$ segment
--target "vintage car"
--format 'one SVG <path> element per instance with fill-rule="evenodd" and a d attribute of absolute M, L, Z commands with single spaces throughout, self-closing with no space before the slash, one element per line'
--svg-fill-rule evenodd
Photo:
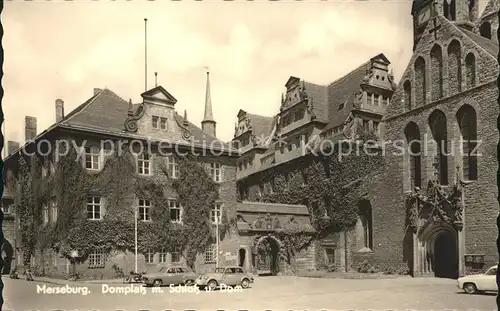
<path fill-rule="evenodd" d="M 457 280 L 457 286 L 468 294 L 472 294 L 482 292 L 490 291 L 494 292 L 498 291 L 496 281 L 497 265 L 491 267 L 484 273 L 479 274 L 469 275 L 462 277 Z"/>
<path fill-rule="evenodd" d="M 206 273 L 200 276 L 196 280 L 196 284 L 200 287 L 207 287 L 211 290 L 214 290 L 219 287 L 220 288 L 227 286 L 235 287 L 237 286 L 241 286 L 241 288 L 247 288 L 255 281 L 252 275 L 244 272 L 244 271 L 241 267 L 233 266 L 228 267 L 221 267 L 217 268 L 212 272 Z"/>
<path fill-rule="evenodd" d="M 143 277 L 142 282 L 147 286 L 154 286 L 156 287 L 168 285 L 178 285 L 182 284 L 190 286 L 195 284 L 195 282 L 197 275 L 188 269 L 184 267 L 178 266 L 172 266 L 168 267 L 162 267 L 158 272 L 152 273 L 146 273 Z"/>

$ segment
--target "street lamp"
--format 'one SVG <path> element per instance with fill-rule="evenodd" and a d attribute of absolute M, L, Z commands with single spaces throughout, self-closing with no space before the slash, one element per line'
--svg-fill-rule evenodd
<path fill-rule="evenodd" d="M 137 275 L 138 271 L 138 207 L 135 207 L 134 210 L 134 226 L 135 244 L 135 272 Z"/>

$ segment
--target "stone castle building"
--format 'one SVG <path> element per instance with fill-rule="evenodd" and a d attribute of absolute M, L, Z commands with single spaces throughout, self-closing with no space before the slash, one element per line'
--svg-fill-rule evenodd
<path fill-rule="evenodd" d="M 87 170 L 101 170 L 105 161 L 100 155 L 97 142 L 108 139 L 167 141 L 174 146 L 207 148 L 196 141 L 215 142 L 223 155 L 197 157 L 199 162 L 218 185 L 220 195 L 209 216 L 215 224 L 224 209 L 234 221 L 235 227 L 217 245 L 213 244 L 197 257 L 196 270 L 201 271 L 221 264 L 237 264 L 250 271 L 264 273 L 286 272 L 291 266 L 282 256 L 286 244 L 281 234 L 286 227 L 306 233 L 314 232 L 313 213 L 318 207 L 308 201 L 286 204 L 278 199 L 271 203 L 262 198 L 281 191 L 275 180 L 280 176 L 285 185 L 292 174 L 300 175 L 299 168 L 315 160 L 313 155 L 303 152 L 303 144 L 318 145 L 325 141 L 353 140 L 362 132 L 373 132 L 380 141 L 402 142 L 408 152 L 398 153 L 399 147 L 394 144 L 384 144 L 384 165 L 365 178 L 360 175 L 362 195 L 358 203 L 359 213 L 355 226 L 349 230 L 333 231 L 314 240 L 293 256 L 298 270 L 319 269 L 330 267 L 343 271 L 355 269 L 364 261 L 382 269 L 405 266 L 414 276 L 434 276 L 454 277 L 497 262 L 493 219 L 498 213 L 495 179 L 497 131 L 495 126 L 498 113 L 496 80 L 498 72 L 498 43 L 496 39 L 498 0 L 491 0 L 479 16 L 477 0 L 415 0 L 411 13 L 414 23 L 414 52 L 399 82 L 394 81 L 389 61 L 384 54 L 376 55 L 341 78 L 326 85 L 314 84 L 293 76 L 287 80 L 278 115 L 267 117 L 239 110 L 233 142 L 227 144 L 217 140 L 208 77 L 204 119 L 200 129 L 175 111 L 176 99 L 162 87 L 156 87 L 142 94 L 143 101 L 138 104 L 128 103 L 109 90 L 95 89 L 93 97 L 65 116 L 63 100 L 56 100 L 56 123 L 37 135 L 36 118 L 26 117 L 26 141 L 69 139 L 97 143 L 87 150 L 88 156 L 96 160 L 84 165 Z M 2 205 L 5 215 L 3 256 L 19 265 L 21 260 L 18 205 L 20 201 L 18 167 L 19 143 L 9 142 L 4 174 L 5 187 Z M 88 275 L 105 276 L 113 274 L 112 265 L 116 264 L 125 271 L 134 269 L 134 254 L 129 252 L 100 253 L 97 249 L 77 270 Z M 155 269 L 159 266 L 185 263 L 182 251 L 166 252 L 161 249 L 151 249 L 139 255 L 140 269 Z M 163 157 L 153 150 L 153 155 L 137 155 L 137 166 L 152 176 L 165 163 L 174 179 L 178 173 L 176 156 Z M 69 261 L 52 251 L 33 255 L 32 263 L 53 272 L 69 273 Z M 172 221 L 181 221 L 182 208 L 173 189 L 166 189 L 164 199 L 170 201 Z M 83 210 L 99 210 L 106 198 L 93 194 Z M 49 156 L 42 173 L 50 176 L 57 163 Z M 47 210 L 47 221 L 57 221 L 57 206 L 53 203 Z M 147 199 L 136 198 L 130 205 L 148 210 Z M 335 203 L 325 199 L 323 204 L 329 211 Z M 29 151 L 33 142 L 22 145 Z"/>

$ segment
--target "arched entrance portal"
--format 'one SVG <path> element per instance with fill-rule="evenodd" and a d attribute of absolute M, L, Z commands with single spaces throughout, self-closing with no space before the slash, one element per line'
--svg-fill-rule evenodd
<path fill-rule="evenodd" d="M 457 279 L 459 275 L 458 246 L 458 235 L 456 230 L 450 225 L 446 223 L 442 223 L 438 224 L 430 224 L 424 229 L 420 237 L 420 243 L 421 247 L 419 253 L 420 270 L 423 275 L 434 275 L 435 277 Z"/>
<path fill-rule="evenodd" d="M 256 244 L 257 253 L 253 262 L 257 271 L 258 275 L 277 275 L 279 271 L 279 257 L 280 243 L 275 237 L 271 236 L 266 236 L 259 239 Z"/>
<path fill-rule="evenodd" d="M 434 243 L 434 271 L 436 277 L 458 279 L 458 257 L 457 240 L 455 236 L 448 231 L 442 230 L 436 237 Z"/>
<path fill-rule="evenodd" d="M 239 266 L 241 267 L 245 267 L 246 254 L 246 250 L 242 248 L 239 251 Z"/>

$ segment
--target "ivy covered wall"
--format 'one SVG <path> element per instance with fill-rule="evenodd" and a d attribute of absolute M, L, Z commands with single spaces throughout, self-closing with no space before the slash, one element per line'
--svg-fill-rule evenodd
<path fill-rule="evenodd" d="M 17 211 L 20 217 L 20 246 L 23 256 L 23 265 L 28 268 L 32 256 L 37 252 L 52 249 L 69 259 L 72 250 L 77 250 L 80 256 L 75 260 L 80 264 L 87 259 L 89 254 L 97 249 L 109 254 L 113 251 L 127 251 L 134 252 L 134 210 L 138 198 L 151 200 L 151 222 L 138 221 L 138 244 L 139 252 L 164 249 L 169 253 L 176 247 L 186 254 L 186 263 L 190 266 L 194 265 L 197 254 L 204 252 L 206 246 L 213 242 L 215 236 L 209 213 L 217 200 L 230 200 L 232 195 L 223 189 L 227 183 L 234 183 L 233 159 L 225 157 L 218 158 L 186 156 L 178 157 L 179 178 L 170 178 L 166 158 L 159 155 L 153 156 L 153 176 L 137 175 L 136 160 L 128 148 L 123 148 L 122 152 L 107 156 L 101 170 L 94 172 L 85 170 L 81 162 L 76 160 L 78 155 L 75 149 L 71 148 L 69 154 L 58 161 L 53 172 L 48 168 L 46 176 L 42 176 L 43 158 L 35 156 L 31 157 L 19 157 L 19 170 L 20 198 Z M 103 198 L 104 217 L 100 220 L 89 220 L 86 216 L 86 200 L 88 195 L 95 195 Z M 222 224 L 219 228 L 222 238 L 228 232 L 235 218 L 234 212 L 235 194 L 232 202 L 227 202 L 228 207 L 223 210 Z M 214 182 L 207 169 L 210 161 L 223 162 L 223 176 L 229 180 L 219 184 Z M 182 224 L 171 223 L 169 213 L 169 199 L 177 199 L 183 209 Z M 44 206 L 49 206 L 52 201 L 57 207 L 57 216 L 50 219 L 48 223 L 44 223 Z"/>

